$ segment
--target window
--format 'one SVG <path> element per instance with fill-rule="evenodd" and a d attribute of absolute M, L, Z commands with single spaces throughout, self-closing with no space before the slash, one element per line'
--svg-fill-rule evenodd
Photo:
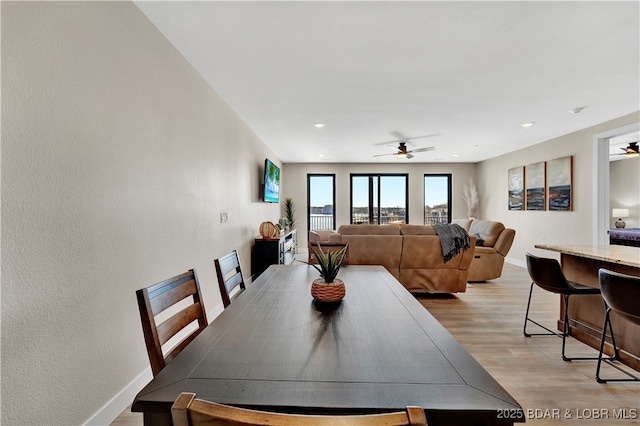
<path fill-rule="evenodd" d="M 308 230 L 331 230 L 335 229 L 335 175 L 317 174 L 307 174 L 307 192 Z"/>
<path fill-rule="evenodd" d="M 351 224 L 385 224 L 395 221 L 404 221 L 408 224 L 408 174 L 385 174 L 379 175 L 351 174 Z"/>
<path fill-rule="evenodd" d="M 424 174 L 424 223 L 428 225 L 451 223 L 451 174 Z"/>

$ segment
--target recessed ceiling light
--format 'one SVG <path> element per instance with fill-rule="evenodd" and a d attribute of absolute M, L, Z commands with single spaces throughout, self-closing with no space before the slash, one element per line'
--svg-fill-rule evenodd
<path fill-rule="evenodd" d="M 316 128 L 321 128 L 325 127 L 326 124 L 322 122 L 318 122 L 314 123 L 314 125 Z"/>
<path fill-rule="evenodd" d="M 522 123 L 521 126 L 527 128 L 532 126 L 536 123 L 534 122 L 525 122 L 527 123 Z"/>
<path fill-rule="evenodd" d="M 458 157 L 461 155 L 457 153 L 456 154 L 452 154 L 453 157 Z"/>

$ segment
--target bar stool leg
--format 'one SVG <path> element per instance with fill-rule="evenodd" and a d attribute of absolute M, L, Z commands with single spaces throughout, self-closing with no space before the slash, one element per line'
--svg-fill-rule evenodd
<path fill-rule="evenodd" d="M 523 330 L 524 337 L 554 335 L 562 338 L 562 347 L 561 354 L 564 361 L 598 360 L 600 357 L 568 357 L 565 352 L 566 344 L 566 339 L 570 334 L 571 329 L 568 311 L 569 311 L 569 294 L 563 294 L 564 315 L 563 318 L 563 329 L 562 333 L 556 332 L 550 329 L 530 318 L 529 319 L 529 314 L 533 288 L 535 283 L 532 282 L 529 294 Z M 530 322 L 547 331 L 547 333 L 531 333 L 527 331 L 527 323 Z"/>
<path fill-rule="evenodd" d="M 596 370 L 596 380 L 598 383 L 617 382 L 621 382 L 640 381 L 640 378 L 629 371 L 622 368 L 613 362 L 619 359 L 619 352 L 616 345 L 610 317 L 611 308 L 607 306 L 605 301 L 605 306 L 606 310 L 605 319 L 603 326 L 603 331 L 600 345 L 597 365 Z M 602 361 L 630 377 L 627 378 L 602 378 L 600 375 L 601 365 Z M 614 351 L 614 355 L 611 357 L 603 357 L 607 327 L 609 330 L 612 344 Z"/>
<path fill-rule="evenodd" d="M 532 293 L 534 286 L 533 281 L 531 284 L 527 306 L 526 311 L 524 325 L 523 329 L 523 333 L 525 337 L 537 336 L 554 335 L 562 337 L 562 334 L 556 332 L 537 322 L 529 317 L 530 306 L 532 297 Z M 531 333 L 527 332 L 527 327 L 528 321 L 547 331 L 547 333 Z"/>

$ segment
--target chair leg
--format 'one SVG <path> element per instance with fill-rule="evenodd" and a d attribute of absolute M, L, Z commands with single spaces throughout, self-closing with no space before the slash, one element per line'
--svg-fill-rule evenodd
<path fill-rule="evenodd" d="M 640 378 L 629 371 L 622 368 L 613 362 L 619 359 L 619 352 L 616 345 L 610 317 L 611 309 L 605 304 L 606 310 L 605 319 L 603 327 L 603 332 L 601 340 L 597 365 L 596 370 L 596 380 L 598 383 L 617 382 L 623 382 L 640 381 Z M 602 361 L 630 377 L 627 378 L 602 378 L 600 375 L 601 365 Z M 606 332 L 607 328 L 610 330 L 611 341 L 614 351 L 613 357 L 607 358 L 603 357 L 605 341 L 606 339 Z"/>
<path fill-rule="evenodd" d="M 568 311 L 569 311 L 569 295 L 564 295 L 564 331 L 562 337 L 563 337 L 562 352 L 562 359 L 565 361 L 571 361 L 578 360 L 576 361 L 587 360 L 598 360 L 600 357 L 567 357 L 565 353 L 565 347 L 566 337 L 571 335 L 570 334 L 571 329 Z M 602 335 L 606 335 L 606 329 L 603 328 Z"/>
<path fill-rule="evenodd" d="M 523 332 L 525 337 L 537 336 L 554 335 L 562 338 L 562 348 L 561 353 L 563 361 L 593 360 L 597 360 L 599 357 L 568 357 L 565 352 L 566 342 L 566 337 L 570 335 L 570 325 L 568 313 L 569 303 L 569 295 L 563 295 L 564 312 L 563 323 L 564 321 L 562 333 L 556 332 L 537 322 L 529 318 L 529 314 L 531 299 L 534 283 L 532 282 L 529 294 L 529 298 L 526 311 Z M 527 323 L 530 322 L 547 331 L 547 333 L 531 333 L 527 332 Z"/>
<path fill-rule="evenodd" d="M 537 322 L 529 317 L 530 305 L 532 296 L 532 292 L 534 287 L 534 283 L 532 281 L 530 289 L 529 296 L 526 311 L 524 325 L 523 329 L 523 333 L 525 337 L 538 336 L 555 335 L 562 338 L 562 334 L 556 332 Z M 527 323 L 530 322 L 547 331 L 547 333 L 531 333 L 527 332 Z"/>

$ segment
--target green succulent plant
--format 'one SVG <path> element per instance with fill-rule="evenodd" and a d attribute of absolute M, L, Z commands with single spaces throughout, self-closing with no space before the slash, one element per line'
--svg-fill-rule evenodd
<path fill-rule="evenodd" d="M 285 198 L 284 202 L 283 207 L 284 216 L 287 221 L 290 228 L 295 228 L 295 207 L 292 198 L 288 197 L 289 198 Z"/>
<path fill-rule="evenodd" d="M 326 252 L 323 251 L 321 245 L 318 243 L 316 248 L 312 246 L 310 247 L 318 262 L 317 264 L 308 263 L 320 272 L 320 276 L 324 279 L 326 283 L 333 283 L 341 267 L 347 260 L 346 253 L 347 253 L 348 243 L 345 246 L 338 250 L 330 250 Z"/>

